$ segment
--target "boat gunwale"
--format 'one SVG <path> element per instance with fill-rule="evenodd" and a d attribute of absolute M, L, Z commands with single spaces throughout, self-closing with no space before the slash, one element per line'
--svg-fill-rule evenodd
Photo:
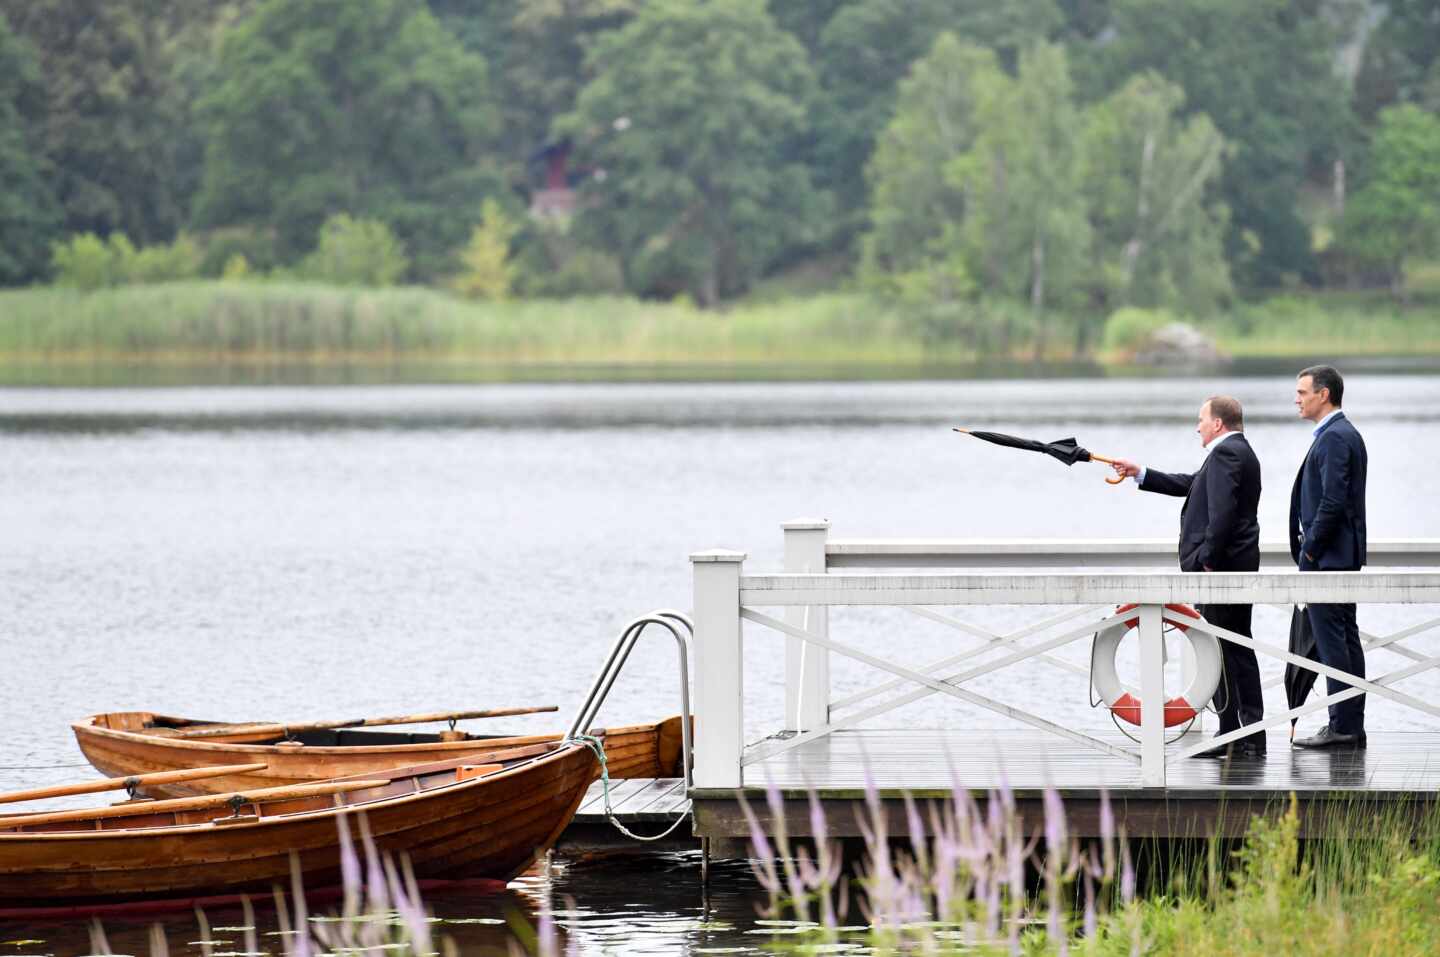
<path fill-rule="evenodd" d="M 298 755 L 336 756 L 366 754 L 400 754 L 418 751 L 471 751 L 496 747 L 516 747 L 553 741 L 558 744 L 563 736 L 557 732 L 540 734 L 401 744 L 305 746 L 290 753 Z M 169 749 L 208 751 L 236 751 L 250 753 L 274 754 L 277 744 L 206 741 L 148 734 L 144 732 L 103 727 L 95 723 L 102 718 L 125 712 L 104 712 L 71 722 L 71 730 L 77 737 L 86 734 L 129 741 L 139 741 Z M 588 734 L 609 737 L 657 730 L 661 722 L 591 729 Z M 157 719 L 184 721 L 189 719 L 147 712 Z"/>
<path fill-rule="evenodd" d="M 573 742 L 535 756 L 518 759 L 516 764 L 478 777 L 442 783 L 430 789 L 311 810 L 287 812 L 270 816 L 259 815 L 256 820 L 223 826 L 225 831 L 250 832 L 267 825 L 277 826 L 325 816 L 338 816 L 378 809 L 382 804 L 387 811 L 393 806 L 422 801 L 442 795 L 450 796 L 463 789 L 474 788 L 529 770 L 546 761 L 557 761 L 580 750 L 589 750 L 583 742 Z M 201 828 L 215 828 L 215 819 L 199 822 L 97 830 L 23 831 L 0 830 L 0 842 L 136 838 L 140 836 L 160 836 L 189 833 Z M 374 772 L 378 775 L 389 774 L 391 781 L 405 777 L 406 766 Z M 341 783 L 359 775 L 346 775 L 330 779 Z M 456 767 L 462 766 L 464 759 L 455 759 Z M 445 768 L 437 768 L 427 773 L 439 773 Z"/>

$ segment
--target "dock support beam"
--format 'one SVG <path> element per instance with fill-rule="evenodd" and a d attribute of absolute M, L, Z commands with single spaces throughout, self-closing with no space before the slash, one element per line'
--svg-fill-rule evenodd
<path fill-rule="evenodd" d="M 1144 604 L 1139 607 L 1140 672 L 1141 684 L 1141 780 L 1143 786 L 1164 788 L 1166 782 L 1164 709 L 1165 701 L 1164 676 L 1164 642 L 1162 610 L 1160 605 Z"/>
<path fill-rule="evenodd" d="M 737 788 L 742 786 L 741 760 L 743 749 L 743 665 L 739 583 L 746 553 L 724 550 L 712 550 L 691 554 L 694 583 L 694 705 L 695 721 L 693 786 L 697 788 Z"/>
<path fill-rule="evenodd" d="M 829 653 L 826 648 L 789 636 L 786 640 L 786 665 L 785 728 L 799 732 L 825 726 L 829 721 L 830 682 Z M 826 520 L 801 519 L 783 523 L 784 543 L 784 569 L 786 573 L 809 574 L 826 574 L 826 545 L 830 523 Z M 828 608 L 824 606 L 792 607 L 785 609 L 785 621 L 795 627 L 828 638 Z"/>

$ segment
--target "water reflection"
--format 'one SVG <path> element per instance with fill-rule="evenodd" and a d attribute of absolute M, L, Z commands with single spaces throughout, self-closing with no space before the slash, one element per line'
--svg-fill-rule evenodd
<path fill-rule="evenodd" d="M 735 952 L 768 953 L 769 930 L 756 923 L 763 898 L 745 862 L 720 862 L 712 867 L 709 893 L 702 892 L 698 851 L 645 856 L 619 855 L 578 859 L 557 858 L 550 866 L 540 865 L 498 892 L 492 882 L 431 882 L 423 894 L 437 941 L 448 937 L 465 957 L 505 957 L 513 945 L 529 948 L 545 914 L 552 916 L 561 952 L 587 954 L 685 955 L 713 952 L 715 948 L 742 948 Z M 258 899 L 250 925 L 239 904 L 204 909 L 210 935 L 205 938 L 194 913 L 182 904 L 169 911 L 130 917 L 105 915 L 100 922 L 111 951 L 117 954 L 153 954 L 152 928 L 159 923 L 171 954 L 198 954 L 203 940 L 216 952 L 243 952 L 248 927 L 263 953 L 284 954 L 285 937 L 271 902 Z M 82 918 L 0 921 L 0 954 L 28 957 L 44 954 L 62 957 L 94 953 L 90 923 Z M 313 922 L 333 921 L 337 904 L 312 899 Z"/>

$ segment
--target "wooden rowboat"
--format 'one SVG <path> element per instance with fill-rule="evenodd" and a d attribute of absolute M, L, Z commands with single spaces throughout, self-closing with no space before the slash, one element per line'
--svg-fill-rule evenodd
<path fill-rule="evenodd" d="M 562 737 L 557 734 L 498 737 L 457 732 L 417 733 L 350 728 L 291 732 L 288 737 L 272 728 L 267 732 L 246 731 L 255 725 L 226 725 L 146 712 L 114 712 L 94 715 L 71 725 L 81 751 L 92 765 L 105 775 L 120 777 L 217 765 L 267 764 L 265 771 L 208 779 L 160 784 L 139 789 L 150 796 L 181 796 L 259 787 L 274 787 L 366 773 L 407 765 L 459 759 L 484 763 L 493 752 L 535 745 L 554 746 Z M 613 778 L 681 777 L 681 724 L 678 716 L 660 722 L 597 730 L 605 746 L 609 775 Z M 203 737 L 184 736 L 203 729 Z"/>
<path fill-rule="evenodd" d="M 407 856 L 419 878 L 487 877 L 505 881 L 519 873 L 554 842 L 570 820 L 597 771 L 595 754 L 583 744 L 495 751 L 493 764 L 478 766 L 461 758 L 336 780 L 174 800 L 126 802 L 102 808 L 10 814 L 0 805 L 0 899 L 8 906 L 50 906 L 263 891 L 290 879 L 292 853 L 308 886 L 324 886 L 339 883 L 339 827 L 357 828 L 361 813 L 380 850 Z"/>

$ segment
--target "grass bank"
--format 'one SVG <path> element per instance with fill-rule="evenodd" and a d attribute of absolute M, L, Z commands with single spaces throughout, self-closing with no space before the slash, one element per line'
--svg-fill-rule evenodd
<path fill-rule="evenodd" d="M 1415 955 L 1440 953 L 1440 833 L 1434 807 L 1356 798 L 1301 809 L 1296 802 L 1253 816 L 1243 840 L 1224 838 L 1146 842 L 1128 841 L 1109 801 L 1102 795 L 1099 839 L 1071 836 L 1060 796 L 1047 791 L 1042 821 L 1022 822 L 1007 790 L 976 802 L 957 789 L 955 800 L 907 808 L 909 843 L 895 844 L 878 800 L 862 813 L 863 850 L 852 870 L 842 865 L 842 852 L 833 840 L 797 847 L 785 835 L 780 793 L 767 794 L 766 809 L 748 809 L 757 878 L 769 894 L 769 923 L 801 953 L 1040 955 L 1300 957 L 1364 954 Z M 811 818 L 824 824 L 824 810 L 812 799 Z"/>
<path fill-rule="evenodd" d="M 581 378 L 803 378 L 1012 373 L 1030 367 L 1036 323 L 1024 308 L 987 305 L 939 316 L 900 312 L 859 294 L 835 293 L 739 304 L 722 311 L 702 311 L 686 303 L 643 302 L 624 298 L 477 303 L 425 288 L 356 289 L 306 283 L 197 281 L 113 288 L 89 293 L 55 287 L 0 291 L 0 378 L 36 384 L 73 378 L 105 380 L 104 370 L 156 381 L 264 381 L 277 369 L 360 370 L 341 379 L 372 381 Z M 1345 356 L 1440 356 L 1440 300 L 1403 308 L 1380 297 L 1334 296 L 1280 297 L 1198 323 L 1236 358 L 1308 359 Z M 1098 341 L 1098 319 L 1049 318 L 1049 359 L 1072 363 L 1078 328 L 1088 323 L 1090 341 Z"/>

